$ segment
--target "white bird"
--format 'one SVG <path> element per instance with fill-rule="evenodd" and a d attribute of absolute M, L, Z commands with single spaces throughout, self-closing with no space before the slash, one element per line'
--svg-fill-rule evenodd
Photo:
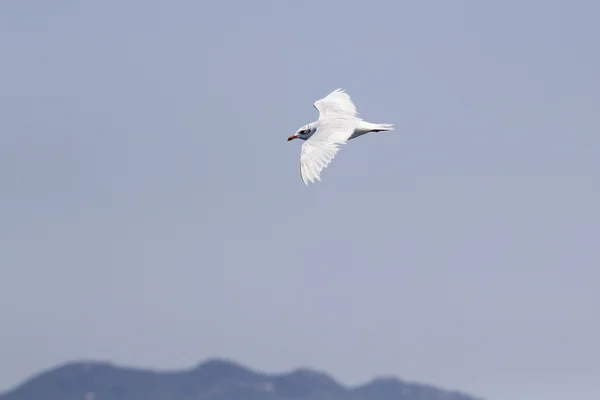
<path fill-rule="evenodd" d="M 303 126 L 293 135 L 289 136 L 288 141 L 298 138 L 305 141 L 302 146 L 300 161 L 301 178 L 307 186 L 309 181 L 314 184 L 315 179 L 321 181 L 320 174 L 323 169 L 327 167 L 339 150 L 339 146 L 350 140 L 370 132 L 389 131 L 394 130 L 393 124 L 380 124 L 367 122 L 358 117 L 356 108 L 348 94 L 343 89 L 336 89 L 325 97 L 317 101 L 313 105 L 319 113 L 319 120 Z"/>

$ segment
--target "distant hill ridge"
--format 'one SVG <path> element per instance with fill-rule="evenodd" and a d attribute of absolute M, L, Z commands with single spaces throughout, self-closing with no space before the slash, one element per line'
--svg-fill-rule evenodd
<path fill-rule="evenodd" d="M 30 379 L 13 390 L 0 395 L 0 400 L 272 400 L 482 400 L 461 392 L 444 390 L 433 386 L 406 382 L 396 378 L 377 378 L 368 383 L 354 387 L 344 386 L 325 373 L 310 369 L 302 368 L 287 373 L 271 374 L 254 371 L 233 361 L 222 359 L 211 359 L 187 370 L 165 371 L 119 367 L 111 363 L 99 362 L 72 362 L 44 372 Z"/>

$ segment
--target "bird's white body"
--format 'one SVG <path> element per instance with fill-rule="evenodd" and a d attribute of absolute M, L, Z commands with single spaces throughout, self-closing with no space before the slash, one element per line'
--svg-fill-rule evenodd
<path fill-rule="evenodd" d="M 297 138 L 304 140 L 302 147 L 300 161 L 302 179 L 307 186 L 309 181 L 314 184 L 315 179 L 320 181 L 320 172 L 327 167 L 339 150 L 339 146 L 350 140 L 370 132 L 388 131 L 393 130 L 393 124 L 378 124 L 365 121 L 358 117 L 356 108 L 348 94 L 341 89 L 337 89 L 322 99 L 315 102 L 314 106 L 319 112 L 319 119 L 302 127 L 293 135 L 287 139 L 291 140 Z"/>

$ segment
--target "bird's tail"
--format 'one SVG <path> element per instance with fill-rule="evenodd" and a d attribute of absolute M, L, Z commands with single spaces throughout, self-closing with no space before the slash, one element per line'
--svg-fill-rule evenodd
<path fill-rule="evenodd" d="M 386 131 L 390 131 L 394 130 L 393 125 L 394 124 L 372 124 L 372 128 L 371 131 L 375 132 Z"/>

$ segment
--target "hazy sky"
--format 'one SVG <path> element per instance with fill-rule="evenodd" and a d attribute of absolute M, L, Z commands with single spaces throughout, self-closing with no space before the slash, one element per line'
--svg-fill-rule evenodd
<path fill-rule="evenodd" d="M 382 374 L 464 390 L 494 400 L 600 398 L 600 50 L 599 2 L 591 1 L 264 1 L 1 1 L 0 7 L 0 390 L 8 389 L 41 370 L 70 360 L 99 359 L 130 366 L 185 369 L 211 356 L 228 357 L 268 373 L 306 366 L 329 371 L 343 383 L 356 384 Z M 318 118 L 312 103 L 339 86 L 348 90 L 364 119 L 395 124 L 397 131 L 364 136 L 347 144 L 322 175 L 323 183 L 305 187 L 299 173 L 300 142 L 285 141 L 299 127 Z"/>

